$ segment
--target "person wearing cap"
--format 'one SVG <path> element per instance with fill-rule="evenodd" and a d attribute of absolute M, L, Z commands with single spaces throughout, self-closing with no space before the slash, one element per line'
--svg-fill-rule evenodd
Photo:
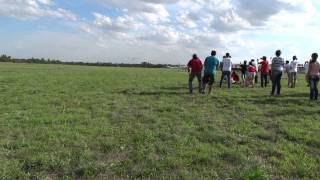
<path fill-rule="evenodd" d="M 227 77 L 228 85 L 229 90 L 231 87 L 231 78 L 232 62 L 231 57 L 229 53 L 226 53 L 226 55 L 223 59 L 222 74 L 220 82 L 220 88 L 222 88 L 222 84 L 225 76 Z"/>
<path fill-rule="evenodd" d="M 269 68 L 269 64 L 267 60 L 267 57 L 265 56 L 264 55 L 261 59 L 262 61 L 258 63 L 261 64 L 261 69 L 260 67 L 261 75 L 261 87 L 267 87 L 268 81 Z"/>
<path fill-rule="evenodd" d="M 216 57 L 216 51 L 212 51 L 210 56 L 205 59 L 204 66 L 204 76 L 202 82 L 203 80 L 203 93 L 205 93 L 206 86 L 208 83 L 209 91 L 208 93 L 211 94 L 213 84 L 215 80 L 216 69 L 218 69 L 219 65 L 220 64 L 218 59 Z"/>
<path fill-rule="evenodd" d="M 193 81 L 195 77 L 197 77 L 199 85 L 199 93 L 202 93 L 202 87 L 201 76 L 203 65 L 201 61 L 195 53 L 192 58 L 189 62 L 187 66 L 188 66 L 189 80 L 189 93 L 192 94 L 193 92 Z"/>
<path fill-rule="evenodd" d="M 293 59 L 290 64 L 289 77 L 289 84 L 291 88 L 295 88 L 297 80 L 298 64 L 298 60 L 297 62 L 298 58 L 295 56 L 293 56 Z"/>
<path fill-rule="evenodd" d="M 272 74 L 272 90 L 270 95 L 273 96 L 279 96 L 281 92 L 281 81 L 284 68 L 284 60 L 281 56 L 282 53 L 281 50 L 277 50 L 275 54 L 277 56 L 272 59 L 272 64 L 271 68 Z"/>

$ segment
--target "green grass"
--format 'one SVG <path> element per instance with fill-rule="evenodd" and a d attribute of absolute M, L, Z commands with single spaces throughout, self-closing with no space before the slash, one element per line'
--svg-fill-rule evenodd
<path fill-rule="evenodd" d="M 105 179 L 131 178 L 200 179 L 320 179 L 320 112 L 319 103 L 308 101 L 308 89 L 304 80 L 300 77 L 297 89 L 283 88 L 282 96 L 277 98 L 268 97 L 270 89 L 235 87 L 231 90 L 215 88 L 212 95 L 187 94 L 187 73 L 176 70 L 90 67 L 80 66 L 8 64 L 0 64 L 0 179 L 66 179 L 75 178 L 92 179 L 96 178 Z"/>

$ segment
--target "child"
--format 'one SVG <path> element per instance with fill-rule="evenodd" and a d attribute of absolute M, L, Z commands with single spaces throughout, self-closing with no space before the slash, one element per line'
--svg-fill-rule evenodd
<path fill-rule="evenodd" d="M 253 63 L 251 62 L 250 61 L 248 68 L 248 73 L 249 73 L 247 81 L 247 86 L 251 85 L 252 88 L 254 88 L 254 83 L 256 82 L 254 82 L 257 70 Z"/>
<path fill-rule="evenodd" d="M 240 78 L 238 74 L 234 71 L 233 72 L 231 76 L 232 82 L 233 84 L 237 84 L 240 83 Z"/>

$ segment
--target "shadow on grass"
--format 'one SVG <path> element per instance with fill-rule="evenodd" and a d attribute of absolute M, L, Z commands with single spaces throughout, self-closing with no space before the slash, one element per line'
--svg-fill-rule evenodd
<path fill-rule="evenodd" d="M 182 86 L 170 87 L 160 87 L 160 90 L 165 90 L 176 91 L 187 90 L 188 86 L 189 85 L 184 85 L 186 86 Z"/>
<path fill-rule="evenodd" d="M 190 94 L 186 91 L 187 92 L 175 91 L 139 91 L 141 92 L 137 91 L 123 90 L 118 92 L 119 94 L 128 95 L 146 96 L 153 96 L 170 95 L 183 95 Z"/>

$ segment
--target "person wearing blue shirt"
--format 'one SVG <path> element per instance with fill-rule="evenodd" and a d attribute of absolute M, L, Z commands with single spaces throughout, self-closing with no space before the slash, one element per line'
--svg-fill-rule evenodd
<path fill-rule="evenodd" d="M 215 78 L 216 70 L 219 66 L 219 61 L 216 57 L 216 51 L 212 51 L 210 56 L 205 59 L 204 65 L 204 69 L 203 86 L 203 93 L 205 93 L 206 86 L 208 83 L 209 90 L 209 94 L 211 94 L 213 83 L 215 82 Z"/>

